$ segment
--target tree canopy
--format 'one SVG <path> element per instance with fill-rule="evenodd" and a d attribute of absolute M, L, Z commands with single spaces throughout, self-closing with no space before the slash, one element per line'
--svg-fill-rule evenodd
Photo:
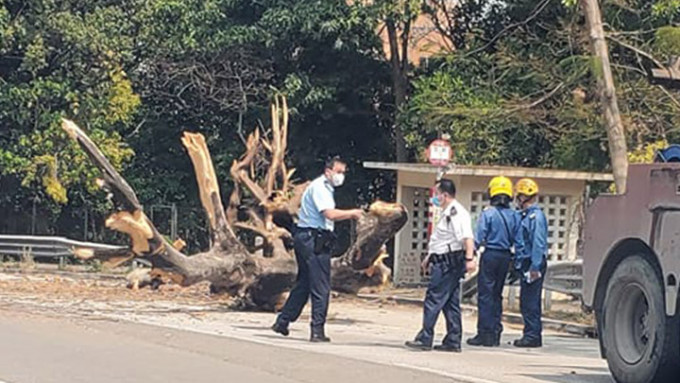
<path fill-rule="evenodd" d="M 109 206 L 92 197 L 97 172 L 58 127 L 61 116 L 76 120 L 138 191 L 142 203 L 161 207 L 177 203 L 186 239 L 199 246 L 208 236 L 191 236 L 205 229 L 190 161 L 179 141 L 183 130 L 205 134 L 224 193 L 230 192 L 229 166 L 244 151 L 245 137 L 268 120 L 268 101 L 278 93 L 286 94 L 291 110 L 288 160 L 301 180 L 316 177 L 327 155 L 342 154 L 351 164 L 347 186 L 339 190 L 340 205 L 364 203 L 378 196 L 392 199 L 391 178 L 362 169 L 362 160 L 395 160 L 396 131 L 404 134 L 409 160 L 421 160 L 426 143 L 444 132 L 451 135 L 458 163 L 534 166 L 601 171 L 609 170 L 606 136 L 592 74 L 599 70 L 591 57 L 584 19 L 574 1 L 546 0 L 449 0 L 348 2 L 343 0 L 200 0 L 0 0 L 0 214 L 9 218 L 0 225 L 0 231 L 50 233 L 81 237 L 86 230 L 92 239 L 104 239 L 100 225 Z M 641 159 L 663 142 L 677 142 L 680 103 L 677 92 L 648 82 L 648 71 L 680 53 L 680 1 L 611 0 L 602 3 L 620 105 L 632 158 Z M 390 61 L 383 49 L 383 27 L 392 24 L 395 38 L 415 38 L 417 17 L 427 17 L 445 42 L 443 52 L 421 63 Z"/>

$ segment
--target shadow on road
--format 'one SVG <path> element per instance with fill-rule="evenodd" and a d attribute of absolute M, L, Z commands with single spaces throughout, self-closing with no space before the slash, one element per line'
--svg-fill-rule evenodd
<path fill-rule="evenodd" d="M 613 378 L 608 374 L 575 374 L 577 373 L 567 374 L 557 374 L 553 375 L 547 374 L 521 374 L 523 376 L 535 379 L 541 382 L 550 383 L 614 383 Z"/>
<path fill-rule="evenodd" d="M 608 368 L 604 367 L 599 367 L 577 366 L 570 366 L 566 365 L 568 366 L 560 366 L 560 368 L 578 370 L 582 370 L 588 371 L 593 373 L 597 373 L 606 375 L 610 374 Z M 545 365 L 531 364 L 527 364 L 524 366 L 528 367 L 541 368 L 545 367 Z"/>
<path fill-rule="evenodd" d="M 540 351 L 555 354 L 593 358 L 600 359 L 599 346 L 597 340 L 585 340 L 581 338 L 554 336 L 550 336 L 544 338 L 544 346 Z"/>
<path fill-rule="evenodd" d="M 348 346 L 367 347 L 374 347 L 389 348 L 394 349 L 409 350 L 401 344 L 393 344 L 382 342 L 344 342 L 340 343 L 335 344 Z"/>
<path fill-rule="evenodd" d="M 239 329 L 246 330 L 250 330 L 263 331 L 270 332 L 272 331 L 270 327 L 268 326 L 257 326 L 237 325 L 232 325 L 232 327 Z"/>

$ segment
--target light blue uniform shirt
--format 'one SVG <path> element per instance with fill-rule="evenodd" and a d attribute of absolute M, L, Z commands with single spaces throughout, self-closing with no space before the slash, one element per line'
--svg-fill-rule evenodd
<path fill-rule="evenodd" d="M 490 206 L 484 209 L 477 222 L 475 240 L 475 248 L 478 249 L 482 246 L 488 249 L 499 250 L 508 250 L 514 246 L 516 254 L 522 251 L 523 243 L 522 233 L 520 229 L 521 221 L 521 214 L 512 209 Z"/>
<path fill-rule="evenodd" d="M 521 230 L 525 246 L 524 251 L 517 253 L 517 261 L 521 261 L 528 258 L 532 260 L 530 270 L 539 271 L 541 267 L 542 263 L 548 252 L 548 247 L 547 240 L 548 234 L 546 217 L 540 207 L 536 205 L 532 205 L 527 209 L 522 212 Z"/>
<path fill-rule="evenodd" d="M 334 228 L 334 222 L 323 215 L 323 211 L 330 209 L 335 209 L 334 188 L 324 174 L 313 181 L 306 189 L 303 195 L 298 216 L 298 227 L 305 228 L 325 229 L 332 231 Z"/>

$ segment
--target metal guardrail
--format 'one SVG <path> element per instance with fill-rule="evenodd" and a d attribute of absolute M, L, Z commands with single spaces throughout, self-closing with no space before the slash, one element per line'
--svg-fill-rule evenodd
<path fill-rule="evenodd" d="M 58 258 L 74 256 L 73 248 L 80 247 L 105 250 L 113 250 L 124 249 L 128 247 L 77 241 L 61 237 L 40 236 L 4 235 L 0 235 L 0 255 L 15 255 L 20 256 L 28 254 L 34 257 L 41 257 Z"/>
<path fill-rule="evenodd" d="M 580 297 L 582 295 L 583 277 L 583 260 L 577 260 L 573 261 L 549 261 L 544 282 L 544 288 L 547 290 L 561 293 Z"/>
<path fill-rule="evenodd" d="M 10 235 L 0 235 L 0 255 L 9 255 L 20 256 L 28 254 L 34 257 L 64 258 L 74 256 L 74 248 L 78 247 L 105 250 L 116 250 L 123 249 L 127 247 L 71 240 L 63 237 Z M 580 297 L 582 293 L 582 287 L 583 263 L 581 259 L 574 261 L 549 261 L 544 282 L 544 289 L 551 291 Z M 469 297 L 475 294 L 477 285 L 476 273 L 463 282 L 463 296 Z"/>
<path fill-rule="evenodd" d="M 573 261 L 549 261 L 543 286 L 545 290 L 555 292 L 581 297 L 583 284 L 582 280 L 583 270 L 582 268 L 583 264 L 582 260 L 577 260 Z M 469 298 L 477 293 L 477 273 L 471 275 L 463 282 L 462 289 L 463 297 Z M 519 282 L 515 282 L 514 285 L 519 285 Z"/>

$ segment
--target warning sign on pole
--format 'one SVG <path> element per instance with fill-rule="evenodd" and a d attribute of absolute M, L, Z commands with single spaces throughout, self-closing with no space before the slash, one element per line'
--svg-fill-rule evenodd
<path fill-rule="evenodd" d="M 427 150 L 428 161 L 433 165 L 439 167 L 439 170 L 437 174 L 437 180 L 440 180 L 446 171 L 446 168 L 450 162 L 453 156 L 453 151 L 448 140 L 448 136 L 444 136 L 443 138 L 434 140 L 429 146 Z M 438 221 L 441 213 L 441 208 L 437 207 L 430 203 L 428 210 L 428 236 L 431 235 L 435 225 Z M 430 197 L 434 196 L 436 189 L 434 186 L 430 191 Z"/>
<path fill-rule="evenodd" d="M 428 157 L 428 161 L 433 165 L 442 167 L 448 165 L 452 158 L 453 152 L 450 144 L 447 140 L 441 139 L 435 139 L 429 146 L 427 152 Z"/>

